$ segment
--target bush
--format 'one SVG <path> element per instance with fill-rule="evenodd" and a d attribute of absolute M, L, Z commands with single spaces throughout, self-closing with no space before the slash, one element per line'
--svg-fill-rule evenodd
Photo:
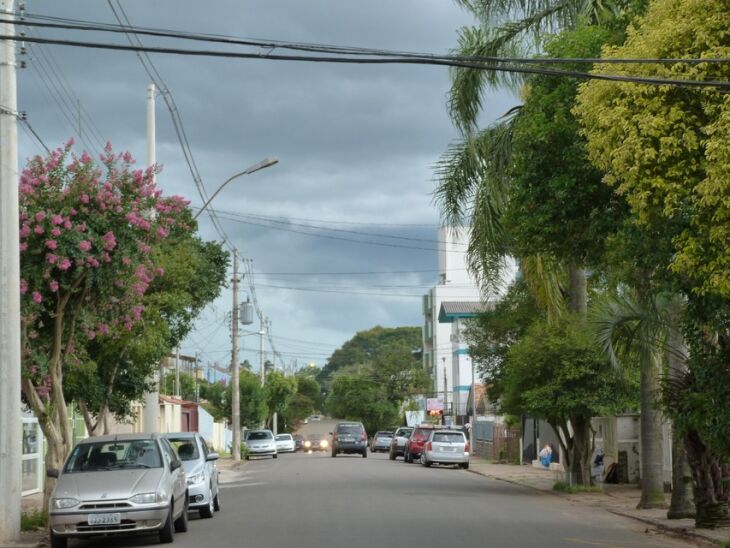
<path fill-rule="evenodd" d="M 39 528 L 42 528 L 46 526 L 48 522 L 48 515 L 46 511 L 38 510 L 32 510 L 34 511 L 24 512 L 21 515 L 21 531 L 33 531 Z"/>
<path fill-rule="evenodd" d="M 250 451 L 245 442 L 241 442 L 240 447 L 240 458 L 245 459 L 250 455 Z"/>

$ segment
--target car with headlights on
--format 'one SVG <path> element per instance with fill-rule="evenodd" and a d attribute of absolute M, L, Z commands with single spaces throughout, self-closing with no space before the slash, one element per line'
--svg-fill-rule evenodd
<path fill-rule="evenodd" d="M 330 446 L 329 441 L 323 436 L 319 434 L 310 434 L 305 440 L 303 444 L 303 449 L 308 452 L 321 451 L 327 451 Z"/>
<path fill-rule="evenodd" d="M 463 432 L 456 430 L 432 430 L 425 444 L 420 456 L 420 461 L 423 466 L 428 467 L 434 464 L 455 464 L 461 468 L 468 469 L 469 465 L 470 447 L 466 437 Z"/>
<path fill-rule="evenodd" d="M 263 429 L 261 430 L 253 430 L 248 432 L 245 441 L 248 453 L 245 457 L 247 461 L 252 456 L 270 456 L 276 460 L 278 451 L 277 453 L 276 441 L 273 432 L 267 429 Z"/>
<path fill-rule="evenodd" d="M 277 451 L 278 453 L 295 452 L 295 442 L 293 436 L 290 434 L 278 434 L 275 436 Z"/>
<path fill-rule="evenodd" d="M 220 475 L 215 462 L 220 458 L 217 453 L 209 451 L 207 444 L 200 434 L 196 432 L 180 432 L 178 433 L 167 433 L 163 435 L 176 450 L 186 472 L 188 491 L 189 509 L 198 511 L 201 518 L 212 518 L 215 511 L 219 511 L 221 507 L 221 499 L 218 481 Z"/>
<path fill-rule="evenodd" d="M 358 422 L 343 422 L 336 425 L 335 430 L 332 434 L 332 451 L 331 455 L 333 458 L 342 453 L 350 454 L 355 453 L 360 454 L 363 458 L 367 458 L 367 434 L 362 423 Z"/>
<path fill-rule="evenodd" d="M 394 432 L 389 451 L 389 456 L 390 460 L 395 460 L 397 456 L 403 456 L 406 442 L 413 430 L 413 427 L 400 427 Z"/>
<path fill-rule="evenodd" d="M 117 435 L 93 437 L 82 441 L 75 446 L 62 469 L 47 469 L 47 476 L 58 480 L 49 500 L 49 528 L 52 548 L 66 548 L 68 538 L 87 538 L 91 536 L 157 532 L 161 543 L 173 542 L 175 532 L 188 531 L 188 501 L 185 468 L 171 444 L 159 434 L 121 434 Z"/>
<path fill-rule="evenodd" d="M 371 441 L 370 448 L 371 452 L 385 452 L 389 450 L 394 433 L 391 431 L 378 431 L 373 437 Z"/>

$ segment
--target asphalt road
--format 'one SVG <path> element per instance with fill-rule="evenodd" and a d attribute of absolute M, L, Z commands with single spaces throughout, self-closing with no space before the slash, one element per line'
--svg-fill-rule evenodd
<path fill-rule="evenodd" d="M 557 497 L 507 483 L 488 479 L 466 471 L 443 467 L 424 468 L 420 465 L 388 460 L 387 455 L 339 456 L 334 459 L 327 453 L 301 454 L 281 454 L 278 459 L 251 460 L 239 471 L 226 473 L 223 489 L 223 509 L 211 520 L 191 519 L 189 532 L 176 535 L 174 546 L 184 547 L 319 548 L 368 548 L 390 546 L 403 548 L 502 547 L 510 548 L 568 546 L 664 547 L 687 546 L 684 542 L 657 534 L 646 533 L 640 524 L 602 511 L 574 505 Z M 158 542 L 155 536 L 103 540 L 103 546 L 153 546 Z M 75 541 L 70 546 L 98 546 L 98 543 Z"/>

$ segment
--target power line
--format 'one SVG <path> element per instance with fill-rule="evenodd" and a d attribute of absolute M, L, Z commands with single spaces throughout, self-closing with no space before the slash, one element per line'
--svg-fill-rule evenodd
<path fill-rule="evenodd" d="M 402 270 L 380 271 L 352 271 L 330 272 L 258 272 L 259 275 L 266 276 L 332 276 L 369 275 L 398 274 L 430 273 L 439 272 L 442 271 L 438 269 L 426 269 L 422 270 Z M 466 271 L 469 269 L 450 269 L 450 271 Z"/>
<path fill-rule="evenodd" d="M 686 88 L 715 88 L 723 90 L 730 90 L 730 82 L 711 80 L 686 80 L 667 78 L 635 76 L 566 70 L 547 69 L 536 66 L 512 66 L 501 64 L 490 64 L 483 62 L 468 62 L 442 58 L 390 57 L 385 58 L 332 56 L 288 55 L 237 52 L 231 51 L 183 49 L 177 48 L 114 44 L 109 43 L 27 37 L 26 41 L 34 43 L 50 44 L 91 49 L 97 49 L 192 56 L 237 59 L 252 59 L 274 61 L 373 65 L 407 64 L 412 65 L 430 65 L 522 74 L 539 75 L 653 85 L 661 85 Z M 14 35 L 0 35 L 0 40 L 18 40 Z M 531 63 L 538 64 L 540 59 L 532 59 Z"/>

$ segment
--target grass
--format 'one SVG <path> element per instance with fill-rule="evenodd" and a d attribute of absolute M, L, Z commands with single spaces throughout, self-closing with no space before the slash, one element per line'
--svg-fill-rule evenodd
<path fill-rule="evenodd" d="M 553 490 L 559 492 L 563 493 L 572 494 L 588 492 L 601 492 L 603 491 L 601 487 L 596 485 L 591 486 L 585 485 L 572 485 L 561 481 L 557 481 L 553 486 Z"/>
<path fill-rule="evenodd" d="M 722 544 L 723 548 L 730 548 L 730 539 L 726 541 L 725 541 L 723 545 Z"/>
<path fill-rule="evenodd" d="M 48 522 L 48 516 L 46 511 L 37 510 L 21 513 L 21 531 L 32 531 L 46 526 Z"/>

